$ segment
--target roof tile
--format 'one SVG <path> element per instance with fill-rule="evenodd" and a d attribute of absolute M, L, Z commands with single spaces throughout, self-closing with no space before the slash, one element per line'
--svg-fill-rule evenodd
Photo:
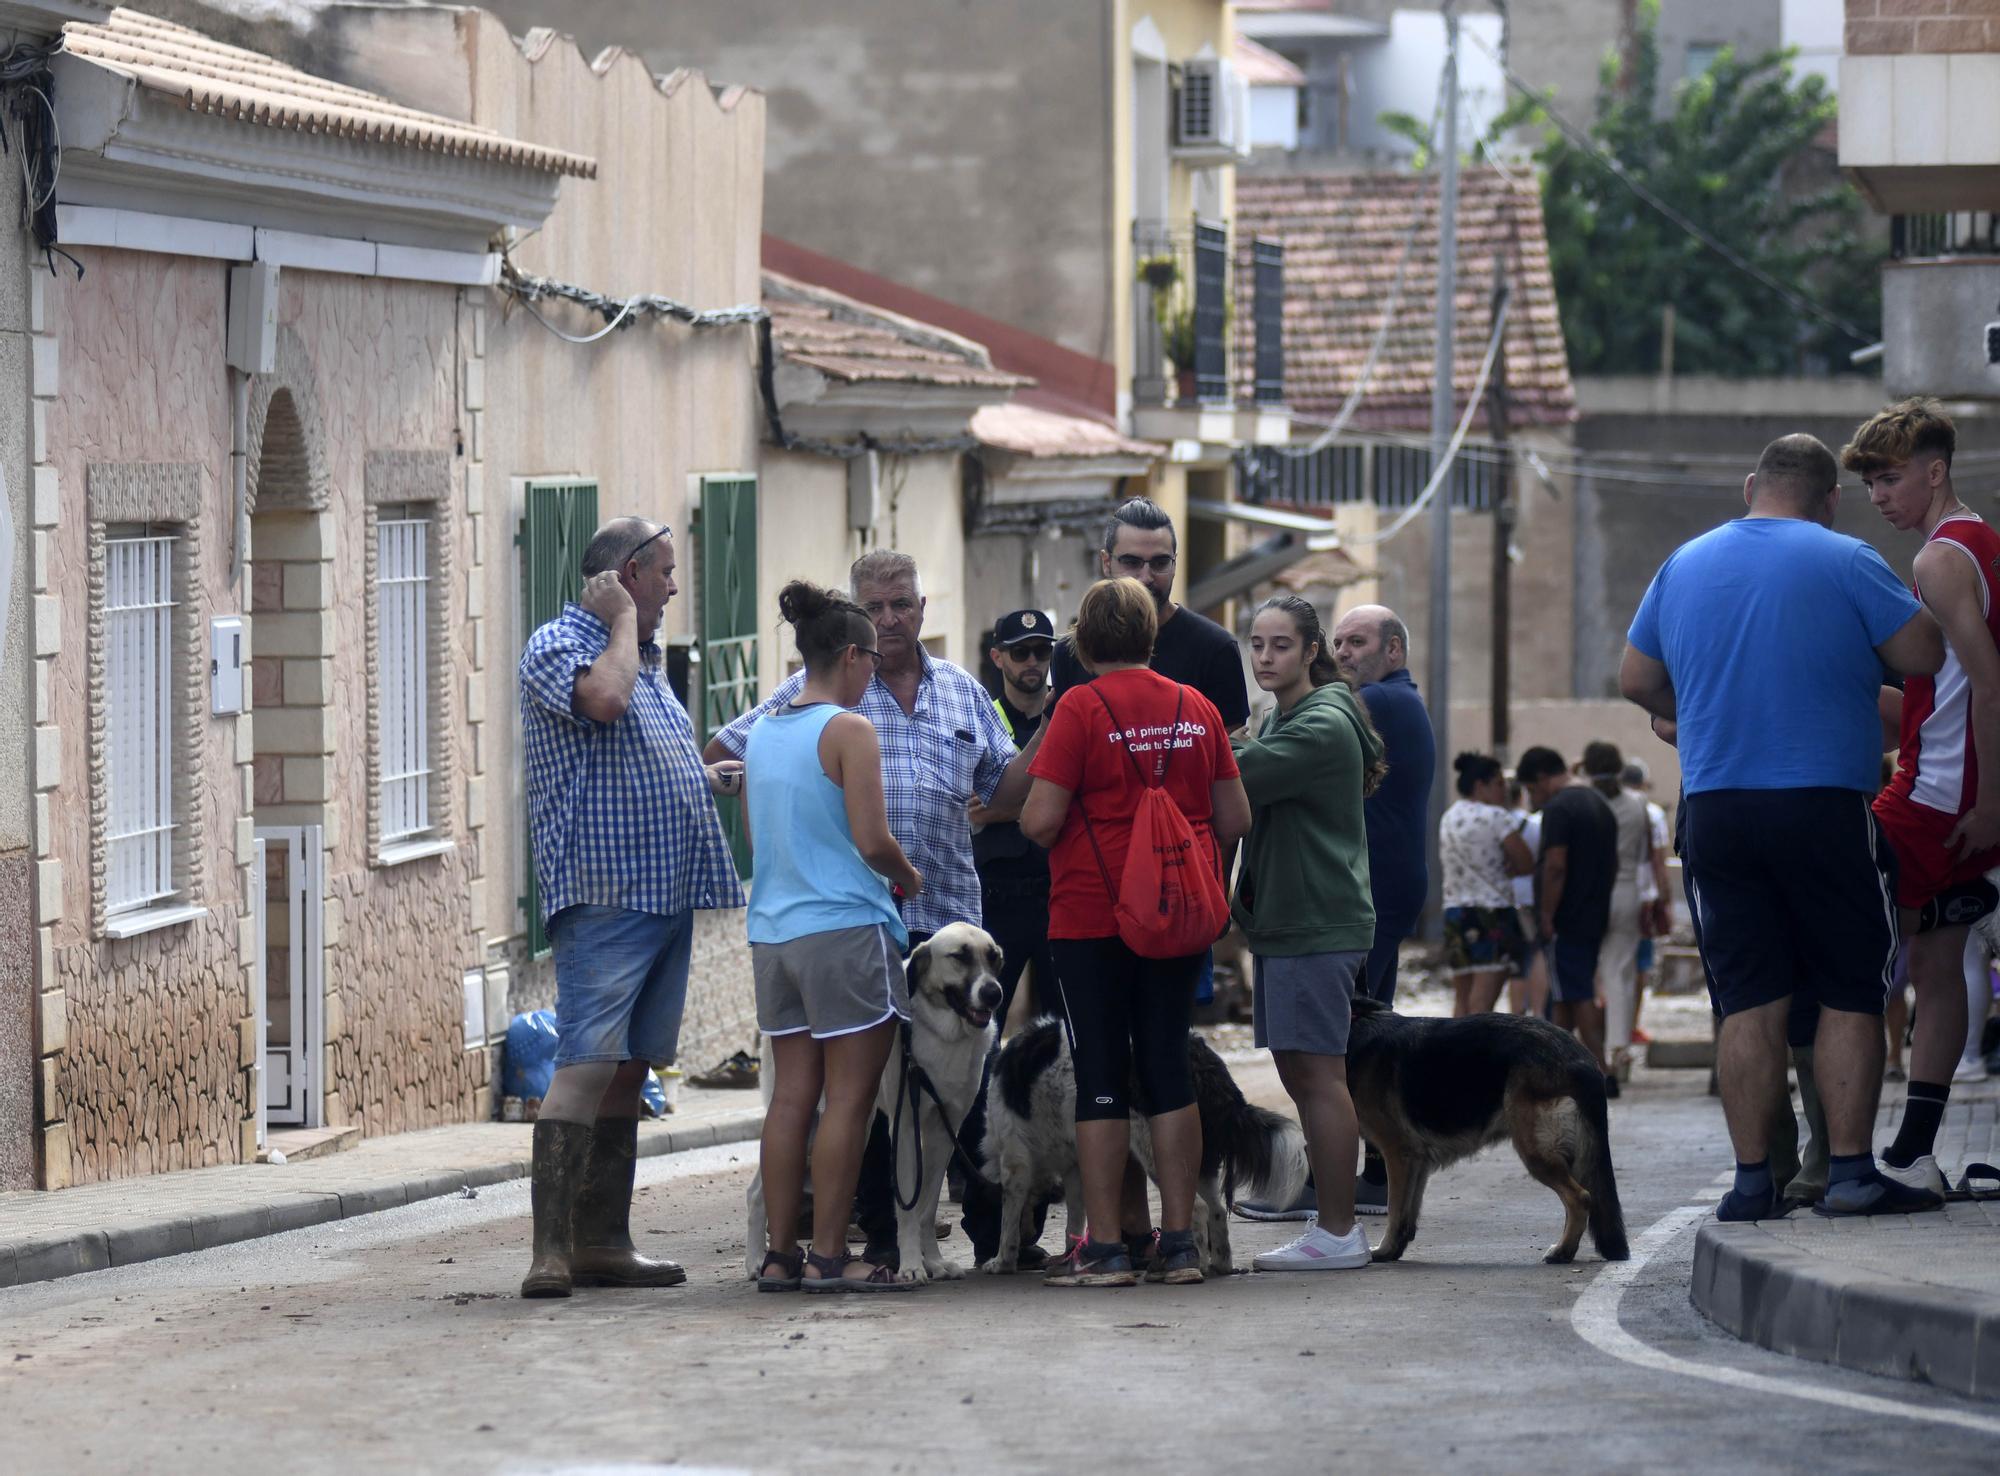
<path fill-rule="evenodd" d="M 842 294 L 766 270 L 764 274 L 764 300 L 771 317 L 775 346 L 785 359 L 841 381 L 1012 389 L 1032 384 L 1033 380 L 994 368 L 985 347 L 948 331 L 879 309 Z"/>
<path fill-rule="evenodd" d="M 1368 387 L 1351 422 L 1358 429 L 1399 430 L 1427 428 L 1432 389 L 1438 245 L 1436 178 L 1404 171 L 1306 174 L 1241 174 L 1236 189 L 1240 239 L 1275 238 L 1285 244 L 1285 385 L 1287 401 L 1302 415 L 1331 418 L 1354 387 L 1379 329 L 1413 216 L 1419 218 L 1400 305 Z M 1517 424 L 1567 424 L 1577 415 L 1538 196 L 1531 185 L 1518 185 L 1491 167 L 1466 169 L 1460 176 L 1455 374 L 1460 410 L 1476 379 L 1491 330 L 1491 300 L 1496 263 L 1510 261 L 1513 290 L 1506 337 L 1507 381 Z"/>
<path fill-rule="evenodd" d="M 595 177 L 594 159 L 513 139 L 483 127 L 401 106 L 383 97 L 310 74 L 261 53 L 222 44 L 194 30 L 130 9 L 118 8 L 101 23 L 71 22 L 64 27 L 64 50 L 75 58 L 135 80 L 144 89 L 182 101 L 189 110 L 225 116 L 243 122 L 492 161 L 562 175 Z"/>

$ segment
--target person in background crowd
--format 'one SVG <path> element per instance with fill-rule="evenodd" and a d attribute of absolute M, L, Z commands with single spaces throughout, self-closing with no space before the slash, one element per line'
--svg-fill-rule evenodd
<path fill-rule="evenodd" d="M 880 1078 L 908 1002 L 901 956 L 909 937 L 889 885 L 914 900 L 924 885 L 887 826 L 879 740 L 869 721 L 854 712 L 879 663 L 875 627 L 858 604 L 797 579 L 778 596 L 781 616 L 793 627 L 806 678 L 796 700 L 765 715 L 749 732 L 745 800 L 757 870 L 747 917 L 760 1029 L 771 1041 L 775 1083 L 759 1145 L 770 1245 L 758 1277 L 759 1291 L 902 1292 L 917 1288 L 890 1268 L 847 1255 L 846 1234 Z M 809 1142 L 814 1184 L 812 1243 L 802 1258 L 796 1248 Z"/>
<path fill-rule="evenodd" d="M 1000 812 L 973 799 L 969 805 L 973 853 L 981 881 L 983 925 L 1001 947 L 1005 958 L 1001 978 L 1004 1002 L 998 1016 L 1004 1028 L 1022 973 L 1032 962 L 1038 1014 L 1060 1014 L 1047 946 L 1049 871 L 1047 853 L 1026 839 L 1018 824 L 1018 809 Z M 1004 615 L 996 622 L 988 656 L 1002 676 L 1002 690 L 994 699 L 995 710 L 1017 748 L 1025 747 L 1040 728 L 1051 697 L 1048 680 L 1056 633 L 1047 613 L 1026 608 Z"/>
<path fill-rule="evenodd" d="M 1542 813 L 1541 844 L 1537 890 L 1538 936 L 1550 945 L 1555 1022 L 1575 1033 L 1606 1075 L 1606 1095 L 1616 1097 L 1621 1089 L 1605 1063 L 1603 1014 L 1595 990 L 1602 945 L 1610 926 L 1612 895 L 1618 872 L 1618 821 L 1604 795 L 1574 779 L 1560 754 L 1546 747 L 1532 747 L 1522 755 L 1516 770 L 1532 804 Z"/>
<path fill-rule="evenodd" d="M 1882 1173 L 1904 1185 L 1942 1194 L 1948 1185 L 1934 1154 L 1935 1138 L 1967 1040 L 1967 950 L 1970 925 L 1993 908 L 1995 895 L 1984 875 L 2000 862 L 2000 535 L 1956 497 L 1952 476 L 1956 428 L 1935 399 L 1908 399 L 1864 422 L 1840 456 L 1844 468 L 1861 476 L 1871 502 L 1892 527 L 1925 536 L 1913 565 L 1913 588 L 1945 634 L 1945 662 L 1935 677 L 1921 672 L 1879 692 L 1885 738 L 1898 752 L 1898 771 L 1873 805 L 1896 860 L 1895 896 L 1902 932 L 1910 941 L 1909 972 L 1917 1000 L 1907 1096 L 1896 1138 L 1881 1156 Z"/>
<path fill-rule="evenodd" d="M 1525 791 L 1518 778 L 1509 782 L 1508 805 L 1519 825 L 1517 833 L 1530 860 L 1530 872 L 1514 875 L 1511 883 L 1514 905 L 1524 941 L 1523 969 L 1509 983 L 1509 1011 L 1544 1017 L 1548 1014 L 1549 981 L 1547 948 L 1538 940 L 1538 923 L 1535 905 L 1535 868 L 1539 865 L 1541 817 L 1528 806 Z"/>
<path fill-rule="evenodd" d="M 1519 834 L 1522 818 L 1504 806 L 1508 782 L 1500 762 L 1490 755 L 1461 752 L 1454 761 L 1458 797 L 1439 821 L 1446 962 L 1452 973 L 1455 1017 L 1494 1010 L 1505 978 L 1521 975 L 1528 948 L 1514 909 L 1513 878 L 1530 873 L 1535 861 Z"/>
<path fill-rule="evenodd" d="M 1345 1060 L 1353 994 L 1362 981 L 1373 934 L 1363 799 L 1382 779 L 1381 744 L 1360 703 L 1337 673 L 1317 611 L 1310 601 L 1290 594 L 1268 600 L 1254 618 L 1250 637 L 1255 679 L 1278 703 L 1255 739 L 1240 740 L 1234 748 L 1253 816 L 1233 911 L 1254 956 L 1254 1040 L 1271 1051 L 1281 1080 L 1298 1110 L 1314 1171 L 1318 1212 L 1295 1241 L 1254 1257 L 1258 1271 L 1332 1270 L 1368 1265 L 1371 1247 L 1354 1220 L 1353 1197 L 1359 1131 L 1347 1084 Z"/>
<path fill-rule="evenodd" d="M 1828 1181 L 1817 1214 L 1869 1214 L 1940 1208 L 1942 1197 L 1886 1179 L 1875 1168 L 1870 1142 L 1881 1082 L 1882 1012 L 1897 942 L 1889 849 L 1869 808 L 1882 753 L 1882 673 L 1934 673 L 1945 660 L 1941 629 L 1868 545 L 1831 532 L 1839 474 L 1831 453 L 1811 435 L 1790 435 L 1770 443 L 1744 486 L 1750 514 L 1682 545 L 1657 572 L 1631 624 L 1620 674 L 1620 691 L 1671 731 L 1681 759 L 1685 797 L 1679 809 L 1684 876 L 1713 1001 L 1720 1014 L 1718 1078 L 1736 1162 L 1735 1182 L 1716 1207 L 1719 1220 L 1757 1220 L 1780 1212 L 1783 1196 L 1771 1163 L 1773 1120 L 1789 1115 L 1784 1070 L 1787 1028 L 1799 996 L 1816 1006 L 1815 1069 L 1827 1121 Z"/>
<path fill-rule="evenodd" d="M 1664 809 L 1650 799 L 1650 770 L 1642 759 L 1628 759 L 1621 776 L 1622 785 L 1646 806 L 1652 850 L 1652 864 L 1641 872 L 1639 882 L 1642 927 L 1636 965 L 1637 981 L 1630 1034 L 1633 1045 L 1651 1044 L 1639 1024 L 1647 992 L 1652 983 L 1657 959 L 1656 940 L 1671 936 L 1673 925 L 1668 859 L 1672 853 L 1670 828 Z"/>
<path fill-rule="evenodd" d="M 1174 1285 L 1204 1279 L 1191 1227 L 1202 1134 L 1190 1075 L 1187 1039 L 1202 954 L 1162 961 L 1140 957 L 1119 937 L 1113 907 L 1139 800 L 1150 784 L 1140 771 L 1140 754 L 1151 768 L 1157 742 L 1166 742 L 1163 786 L 1194 829 L 1201 863 L 1222 872 L 1222 857 L 1249 829 L 1250 812 L 1221 715 L 1201 693 L 1149 670 L 1156 628 L 1156 601 L 1139 581 L 1120 578 L 1093 585 L 1080 608 L 1074 644 L 1095 675 L 1088 689 L 1067 693 L 1041 729 L 1031 791 L 1020 820 L 1025 835 L 1051 851 L 1050 935 L 1076 1081 L 1077 1144 L 1089 1232 L 1048 1276 L 1048 1284 L 1067 1287 L 1131 1285 L 1136 1279 L 1134 1262 L 1154 1246 L 1144 1193 L 1127 1195 L 1131 1105 L 1148 1115 L 1161 1201 L 1160 1235 L 1146 1275 Z"/>
<path fill-rule="evenodd" d="M 1597 739 L 1584 747 L 1583 768 L 1591 786 L 1606 799 L 1617 822 L 1616 873 L 1612 890 L 1608 929 L 1603 940 L 1598 967 L 1600 991 L 1604 1008 L 1606 1052 L 1611 1071 L 1622 1080 L 1629 1072 L 1632 1022 L 1637 1015 L 1637 956 L 1642 935 L 1641 878 L 1651 878 L 1653 859 L 1650 819 L 1643 800 L 1623 786 L 1624 757 L 1614 744 Z"/>
<path fill-rule="evenodd" d="M 675 1058 L 686 993 L 696 909 L 741 908 L 744 899 L 712 797 L 740 787 L 740 765 L 718 764 L 703 771 L 690 721 L 667 680 L 655 632 L 677 587 L 671 529 L 643 519 L 620 517 L 599 528 L 583 552 L 580 598 L 529 637 L 518 667 L 527 798 L 539 895 L 555 960 L 557 1043 L 554 1076 L 534 1128 L 532 1153 L 533 1261 L 520 1293 L 525 1297 L 568 1297 L 574 1285 L 671 1286 L 687 1280 L 679 1264 L 638 1255 L 630 1234 L 640 1096 L 650 1065 Z"/>

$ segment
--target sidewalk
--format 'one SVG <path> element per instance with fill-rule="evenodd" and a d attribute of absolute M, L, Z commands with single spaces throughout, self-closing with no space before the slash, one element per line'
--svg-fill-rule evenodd
<path fill-rule="evenodd" d="M 1733 1335 L 1775 1351 L 1871 1373 L 1926 1382 L 1963 1395 L 2000 1400 L 2000 1201 L 1948 1203 L 1942 1214 L 1829 1220 L 1803 1210 L 1776 1222 L 1702 1225 L 1696 1241 L 1691 1296 L 1696 1308 Z M 1938 1158 L 1955 1183 L 1967 1162 L 2000 1163 L 2000 1079 L 1955 1088 L 1938 1140 Z M 1902 1088 L 1887 1088 L 1875 1142 L 1891 1142 L 1902 1109 Z"/>
<path fill-rule="evenodd" d="M 529 1175 L 533 1124 L 484 1122 L 417 1131 L 363 1141 L 348 1151 L 281 1165 L 249 1164 L 128 1178 L 59 1191 L 0 1193 L 0 1287 L 53 1279 L 288 1231 Z M 763 1110 L 755 1090 L 711 1091 L 683 1088 L 674 1115 L 640 1124 L 638 1153 L 643 1157 L 754 1139 L 760 1131 Z"/>

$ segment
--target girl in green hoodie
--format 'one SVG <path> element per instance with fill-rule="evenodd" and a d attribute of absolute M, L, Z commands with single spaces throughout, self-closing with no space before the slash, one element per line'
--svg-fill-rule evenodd
<path fill-rule="evenodd" d="M 1251 636 L 1254 675 L 1279 704 L 1256 737 L 1234 747 L 1253 814 L 1233 911 L 1255 959 L 1254 1024 L 1256 1044 L 1271 1049 L 1281 1080 L 1300 1111 L 1320 1208 L 1298 1240 L 1254 1258 L 1258 1271 L 1344 1269 L 1368 1264 L 1370 1245 L 1354 1220 L 1354 1185 L 1359 1133 L 1344 1065 L 1353 998 L 1375 931 L 1362 801 L 1386 772 L 1382 744 L 1359 701 L 1337 674 L 1316 608 L 1300 596 L 1279 596 L 1257 611 Z"/>

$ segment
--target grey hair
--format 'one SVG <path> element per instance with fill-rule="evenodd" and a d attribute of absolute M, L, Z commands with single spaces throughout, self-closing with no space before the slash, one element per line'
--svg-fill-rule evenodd
<path fill-rule="evenodd" d="M 638 517 L 620 517 L 607 522 L 598 529 L 586 547 L 581 562 L 581 572 L 586 579 L 600 572 L 620 570 L 639 544 L 653 538 L 664 525 Z M 657 554 L 649 549 L 648 558 L 656 558 Z"/>
<path fill-rule="evenodd" d="M 1407 625 L 1395 614 L 1389 612 L 1379 623 L 1378 638 L 1385 644 L 1392 639 L 1400 643 L 1406 659 L 1409 651 L 1409 635 Z"/>
<path fill-rule="evenodd" d="M 912 556 L 895 550 L 875 549 L 865 554 L 854 562 L 850 570 L 850 593 L 857 598 L 863 585 L 879 586 L 908 579 L 918 597 L 922 597 L 922 584 L 916 561 Z"/>

